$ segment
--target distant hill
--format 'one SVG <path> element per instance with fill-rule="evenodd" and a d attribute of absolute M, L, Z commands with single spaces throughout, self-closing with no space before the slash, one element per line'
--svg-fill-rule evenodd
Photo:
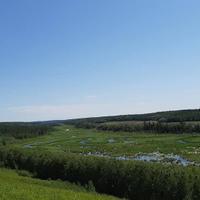
<path fill-rule="evenodd" d="M 112 116 L 96 117 L 92 118 L 76 119 L 70 120 L 66 120 L 65 123 L 78 123 L 82 122 L 95 123 L 101 123 L 115 121 L 157 121 L 174 122 L 193 121 L 200 121 L 200 109 L 191 109 L 189 110 L 182 110 L 168 111 L 151 113 L 143 114 L 124 115 Z"/>
<path fill-rule="evenodd" d="M 78 128 L 88 128 L 88 129 L 92 128 L 100 130 L 109 131 L 115 131 L 138 132 L 142 132 L 165 133 L 175 133 L 179 134 L 184 133 L 200 133 L 200 109 L 195 109 L 193 110 L 183 110 L 169 111 L 152 113 L 142 114 L 128 115 L 110 116 L 90 118 L 80 119 L 68 120 L 64 123 L 74 125 Z"/>
<path fill-rule="evenodd" d="M 61 120 L 54 120 L 44 121 L 24 122 L 0 122 L 0 125 L 9 125 L 13 124 L 18 125 L 55 125 L 70 124 L 82 122 L 95 123 L 101 123 L 117 121 L 155 121 L 170 122 L 174 122 L 195 121 L 200 121 L 200 109 L 190 109 L 186 110 L 182 110 L 166 111 L 152 113 L 140 114 L 119 115 L 113 116 L 104 116 L 100 117 L 82 118 L 75 119 Z"/>

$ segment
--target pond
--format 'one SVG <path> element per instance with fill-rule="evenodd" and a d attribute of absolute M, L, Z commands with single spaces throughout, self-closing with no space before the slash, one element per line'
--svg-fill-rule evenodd
<path fill-rule="evenodd" d="M 193 165 L 196 166 L 200 166 L 200 164 L 198 164 L 192 161 L 190 161 L 178 155 L 172 154 L 164 154 L 159 152 L 147 153 L 139 153 L 133 156 L 124 156 L 126 155 L 120 156 L 113 156 L 105 153 L 103 154 L 99 152 L 93 152 L 95 153 L 90 152 L 88 153 L 81 153 L 82 155 L 89 156 L 94 156 L 101 157 L 110 158 L 118 160 L 135 160 L 149 162 L 153 162 L 169 164 L 175 164 L 185 166 Z"/>

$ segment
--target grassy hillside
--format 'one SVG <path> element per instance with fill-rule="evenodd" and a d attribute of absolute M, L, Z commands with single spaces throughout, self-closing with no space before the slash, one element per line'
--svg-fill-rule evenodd
<path fill-rule="evenodd" d="M 16 172 L 10 170 L 4 169 L 0 169 L 0 199 L 3 200 L 95 200 L 113 200 L 117 198 L 103 195 L 99 195 L 95 193 L 90 193 L 79 187 L 71 184 L 57 181 L 44 181 L 36 179 L 31 179 L 33 178 L 19 176 Z"/>

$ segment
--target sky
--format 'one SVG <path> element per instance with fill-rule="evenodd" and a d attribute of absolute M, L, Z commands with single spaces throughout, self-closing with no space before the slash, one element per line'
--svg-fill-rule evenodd
<path fill-rule="evenodd" d="M 200 0 L 85 0 L 0 0 L 0 121 L 30 121 L 63 119 L 109 115 L 144 113 L 165 110 L 200 108 L 200 13 Z"/>

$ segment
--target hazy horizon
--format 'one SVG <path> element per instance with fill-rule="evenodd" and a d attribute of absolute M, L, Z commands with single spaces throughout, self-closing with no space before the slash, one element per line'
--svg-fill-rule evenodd
<path fill-rule="evenodd" d="M 146 114 L 162 112 L 166 112 L 188 110 L 196 110 L 200 109 L 200 108 L 185 108 L 183 109 L 179 109 L 165 110 L 161 110 L 146 112 L 130 113 L 117 114 L 103 115 L 91 115 L 85 116 L 85 115 L 78 117 L 64 118 L 60 119 L 58 118 L 48 119 L 48 118 L 40 120 L 26 120 L 22 121 L 24 120 L 19 121 L 15 120 L 11 121 L 0 121 L 0 123 L 5 122 L 9 122 L 7 123 L 12 122 L 37 122 L 54 121 L 60 121 L 64 120 L 81 119 L 88 118 L 105 117 L 109 117 L 118 116 L 129 115 Z"/>
<path fill-rule="evenodd" d="M 0 121 L 30 121 L 59 120 L 73 118 L 144 113 L 184 109 L 198 109 L 200 96 L 200 81 L 199 77 L 200 71 L 199 63 L 200 41 L 199 37 L 200 33 L 199 10 L 200 2 L 196 0 L 189 1 L 174 0 L 164 1 L 112 0 L 94 1 L 90 0 L 80 1 L 61 0 L 57 1 L 51 0 L 24 0 L 14 1 L 2 1 L 0 8 L 0 22 L 1 26 L 0 37 L 0 90 L 1 94 L 0 103 Z"/>

